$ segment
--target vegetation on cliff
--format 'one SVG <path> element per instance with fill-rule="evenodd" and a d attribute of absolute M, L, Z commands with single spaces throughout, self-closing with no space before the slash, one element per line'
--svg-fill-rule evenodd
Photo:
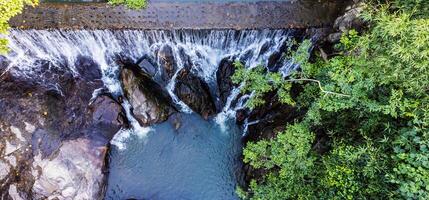
<path fill-rule="evenodd" d="M 9 28 L 10 28 L 8 22 L 10 18 L 21 13 L 25 5 L 29 5 L 33 6 L 37 5 L 39 0 L 3 0 L 1 1 L 0 2 L 0 54 L 3 54 L 7 52 L 7 46 L 8 42 L 6 38 L 5 37 Z"/>
<path fill-rule="evenodd" d="M 145 8 L 147 5 L 147 1 L 145 0 L 108 0 L 109 3 L 113 5 L 121 5 L 121 4 L 125 5 L 129 8 L 134 9 L 138 9 Z"/>
<path fill-rule="evenodd" d="M 286 124 L 285 131 L 278 133 L 275 138 L 248 143 L 244 150 L 244 161 L 256 169 L 262 169 L 267 173 L 259 180 L 253 180 L 247 190 L 239 189 L 238 192 L 243 199 L 407 199 L 429 199 L 429 27 L 428 1 L 410 0 L 406 1 L 394 1 L 387 4 L 368 4 L 362 17 L 370 24 L 368 30 L 361 34 L 352 30 L 342 36 L 341 43 L 335 47 L 340 54 L 327 60 L 317 57 L 308 63 L 310 42 L 304 41 L 293 58 L 302 67 L 284 80 L 279 73 L 265 72 L 262 67 L 246 70 L 241 64 L 236 63 L 237 71 L 233 79 L 236 83 L 245 82 L 244 92 L 254 91 L 253 98 L 247 106 L 256 107 L 264 103 L 263 96 L 268 92 L 276 91 L 280 101 L 294 106 L 306 112 L 304 119 Z M 301 91 L 296 99 L 289 94 L 292 87 L 299 87 Z"/>

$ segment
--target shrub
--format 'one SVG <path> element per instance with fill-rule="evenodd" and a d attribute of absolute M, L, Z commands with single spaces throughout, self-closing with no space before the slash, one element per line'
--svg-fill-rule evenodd
<path fill-rule="evenodd" d="M 261 99 L 266 92 L 271 91 L 281 92 L 285 98 L 284 103 L 293 104 L 308 111 L 305 117 L 272 140 L 264 140 L 249 144 L 244 151 L 245 161 L 254 167 L 268 170 L 266 176 L 260 181 L 252 180 L 247 197 L 257 199 L 293 199 L 297 198 L 314 199 L 366 199 L 384 199 L 389 198 L 400 199 L 429 199 L 429 193 L 429 80 L 429 19 L 416 15 L 416 10 L 411 11 L 405 7 L 397 12 L 390 7 L 377 5 L 369 8 L 363 16 L 371 25 L 369 30 L 361 35 L 354 31 L 346 33 L 337 47 L 339 55 L 326 61 L 318 58 L 312 63 L 308 63 L 308 42 L 303 43 L 295 57 L 295 61 L 302 69 L 283 80 L 278 74 L 259 69 L 245 70 L 244 66 L 239 66 L 234 80 L 244 83 L 243 92 L 253 93 L 252 98 Z M 309 137 L 313 132 L 329 138 L 325 145 L 330 148 L 326 154 L 317 154 L 311 150 L 311 144 L 315 143 L 314 137 Z M 304 89 L 296 100 L 290 98 L 288 85 L 291 81 L 300 84 Z M 403 6 L 416 2 L 418 6 L 426 6 L 423 1 L 405 1 Z M 259 106 L 265 102 L 259 100 L 252 100 L 251 106 Z"/>
<path fill-rule="evenodd" d="M 129 8 L 133 9 L 137 9 L 146 8 L 147 4 L 147 1 L 145 0 L 109 0 L 109 3 L 113 5 L 118 5 L 123 4 L 127 6 Z"/>
<path fill-rule="evenodd" d="M 7 47 L 8 42 L 6 38 L 4 37 L 7 33 L 8 29 L 10 28 L 8 23 L 9 19 L 21 13 L 25 5 L 29 5 L 34 6 L 38 4 L 38 0 L 9 0 L 5 1 L 0 2 L 0 54 L 8 53 L 7 52 L 8 48 Z"/>

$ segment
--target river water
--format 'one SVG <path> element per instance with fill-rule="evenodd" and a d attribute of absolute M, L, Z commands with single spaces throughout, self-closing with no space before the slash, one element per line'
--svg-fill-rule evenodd
<path fill-rule="evenodd" d="M 124 199 L 128 198 L 147 199 L 236 199 L 235 189 L 241 178 L 241 171 L 240 159 L 241 146 L 240 142 L 241 131 L 232 119 L 228 121 L 226 131 L 222 131 L 218 124 L 213 120 L 206 121 L 196 114 L 183 114 L 179 116 L 181 123 L 177 131 L 174 124 L 169 121 L 154 126 L 144 139 L 135 134 L 124 140 L 127 147 L 124 151 L 113 146 L 110 156 L 111 161 L 110 168 L 109 185 L 106 199 Z"/>

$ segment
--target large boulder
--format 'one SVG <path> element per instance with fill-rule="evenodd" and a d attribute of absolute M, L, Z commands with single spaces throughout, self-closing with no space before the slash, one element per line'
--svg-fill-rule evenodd
<path fill-rule="evenodd" d="M 86 80 L 92 80 L 101 79 L 102 75 L 101 71 L 98 65 L 94 60 L 89 57 L 85 56 L 78 56 L 74 66 L 76 67 L 76 69 L 80 76 Z"/>
<path fill-rule="evenodd" d="M 210 116 L 214 115 L 216 112 L 216 108 L 212 97 L 210 91 L 208 84 L 201 78 L 191 72 L 189 68 L 183 68 L 178 74 L 175 85 L 174 92 L 178 97 L 182 101 L 190 107 L 194 111 L 198 113 L 206 119 Z"/>
<path fill-rule="evenodd" d="M 0 199 L 101 199 L 105 182 L 104 165 L 107 147 L 110 139 L 126 122 L 123 112 L 120 106 L 108 96 L 98 96 L 90 106 L 93 91 L 104 86 L 97 76 L 76 76 L 65 66 L 53 67 L 48 61 L 42 61 L 39 68 L 35 69 L 34 76 L 21 76 L 13 69 L 3 75 L 0 79 L 0 108 L 1 112 L 0 121 Z"/>
<path fill-rule="evenodd" d="M 358 31 L 359 31 L 364 27 L 365 23 L 365 22 L 361 17 L 361 13 L 363 12 L 364 8 L 364 4 L 358 3 L 356 3 L 346 9 L 345 13 L 341 16 L 336 19 L 334 23 L 334 29 L 340 30 L 341 32 L 345 32 L 348 30 L 354 29 Z"/>
<path fill-rule="evenodd" d="M 157 74 L 158 70 L 156 63 L 153 60 L 149 55 L 146 54 L 139 59 L 138 59 L 136 63 L 144 72 L 153 77 Z"/>
<path fill-rule="evenodd" d="M 126 117 L 124 110 L 119 103 L 114 100 L 110 95 L 105 94 L 99 96 L 90 104 L 89 108 L 92 115 L 92 121 L 94 129 L 101 131 L 103 137 L 104 137 L 110 141 L 120 128 L 127 125 Z"/>
<path fill-rule="evenodd" d="M 233 60 L 229 58 L 226 58 L 222 59 L 219 65 L 219 67 L 216 73 L 217 82 L 218 90 L 219 104 L 219 108 L 223 108 L 224 107 L 231 92 L 235 85 L 232 81 L 231 77 L 235 72 L 235 68 L 233 64 Z"/>
<path fill-rule="evenodd" d="M 103 188 L 105 184 L 105 178 L 103 173 L 104 161 L 107 151 L 106 145 L 102 143 L 95 143 L 91 140 L 83 138 L 65 141 L 61 145 L 56 154 L 43 159 L 41 154 L 36 154 L 30 170 L 35 177 L 33 188 L 33 199 L 102 199 Z"/>
<path fill-rule="evenodd" d="M 333 27 L 334 30 L 337 30 L 333 33 L 332 33 L 327 37 L 326 37 L 328 42 L 333 43 L 339 43 L 342 36 L 342 34 L 350 30 L 355 30 L 359 32 L 362 32 L 368 24 L 367 23 L 361 16 L 365 6 L 364 3 L 359 1 L 360 0 L 355 0 L 353 4 L 351 6 L 347 7 L 343 15 L 339 16 L 335 21 Z"/>
<path fill-rule="evenodd" d="M 161 78 L 164 82 L 168 82 L 172 78 L 175 73 L 177 69 L 177 64 L 174 55 L 172 47 L 171 47 L 168 45 L 163 45 L 159 50 L 157 55 L 158 57 L 158 61 L 160 65 L 161 69 Z"/>
<path fill-rule="evenodd" d="M 162 122 L 168 119 L 168 117 L 176 111 L 172 103 L 172 100 L 168 93 L 137 65 L 128 62 L 120 61 L 121 69 L 120 77 L 125 96 L 129 101 L 133 109 L 132 110 L 134 116 L 139 121 L 141 125 L 148 126 L 153 124 Z"/>

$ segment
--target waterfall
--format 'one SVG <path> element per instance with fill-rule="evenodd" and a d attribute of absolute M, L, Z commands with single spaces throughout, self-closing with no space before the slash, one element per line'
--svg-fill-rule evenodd
<path fill-rule="evenodd" d="M 176 104 L 180 107 L 182 112 L 191 112 L 193 111 L 174 94 L 175 81 L 177 74 L 186 64 L 186 57 L 192 62 L 192 70 L 212 87 L 216 87 L 216 72 L 222 59 L 227 58 L 240 60 L 248 67 L 254 67 L 258 65 L 266 66 L 271 55 L 276 52 L 280 52 L 282 47 L 294 36 L 294 30 L 246 30 L 242 31 L 226 30 L 177 30 L 173 31 L 155 30 L 119 30 L 115 31 L 105 30 L 26 30 L 12 29 L 8 37 L 10 41 L 9 45 L 10 53 L 4 57 L 0 57 L 8 63 L 6 69 L 0 72 L 0 77 L 7 71 L 19 76 L 34 77 L 40 62 L 45 61 L 49 62 L 52 68 L 66 68 L 71 71 L 74 76 L 80 76 L 75 66 L 79 56 L 86 56 L 91 58 L 100 68 L 102 72 L 102 81 L 112 94 L 122 95 L 121 85 L 118 79 L 119 66 L 114 62 L 117 55 L 125 55 L 135 62 L 146 55 L 156 63 L 156 67 L 161 68 L 160 59 L 158 53 L 161 48 L 166 45 L 171 47 L 177 68 L 173 76 L 165 87 Z M 235 117 L 235 111 L 243 106 L 245 101 L 249 97 L 246 95 L 239 98 L 238 103 L 232 103 L 239 95 L 239 87 L 232 89 L 231 93 L 216 120 L 221 126 L 227 118 Z M 126 100 L 123 104 L 135 132 L 147 132 L 148 130 L 140 127 L 130 113 L 130 106 Z M 113 143 L 120 145 L 121 138 L 131 133 L 123 130 L 114 138 Z M 283 61 L 281 71 L 288 72 L 292 66 L 287 61 Z"/>

